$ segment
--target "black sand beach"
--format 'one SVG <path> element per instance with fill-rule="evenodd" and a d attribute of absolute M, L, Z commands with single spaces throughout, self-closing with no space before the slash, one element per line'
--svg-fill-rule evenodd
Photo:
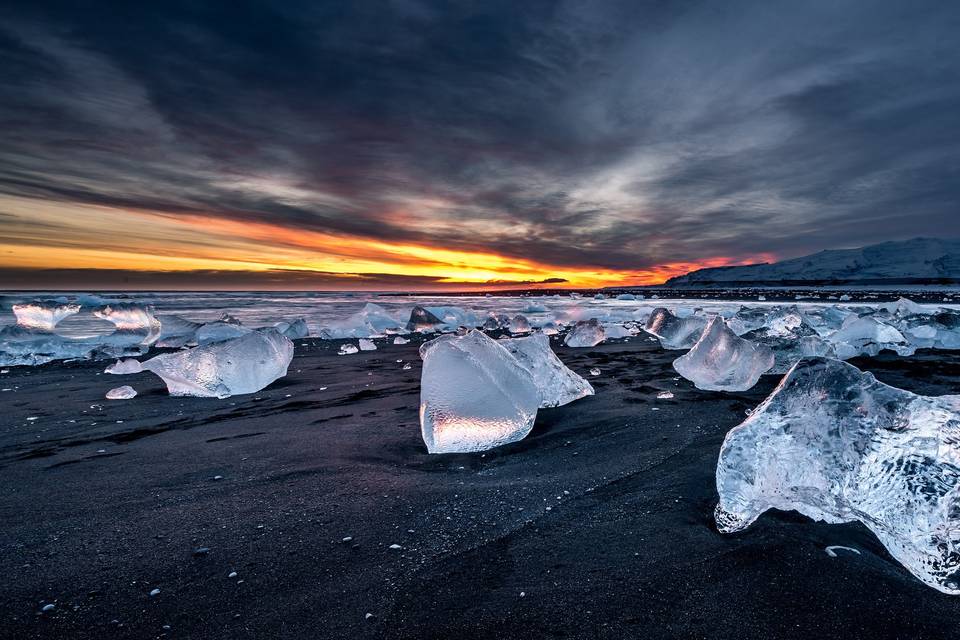
<path fill-rule="evenodd" d="M 715 462 L 722 439 L 775 385 L 779 377 L 766 375 L 751 392 L 724 394 L 698 391 L 671 370 L 676 355 L 641 337 L 585 349 L 554 348 L 565 363 L 581 375 L 598 366 L 602 375 L 589 378 L 598 394 L 558 409 L 542 410 L 528 439 L 484 454 L 427 456 L 417 419 L 420 365 L 416 343 L 337 357 L 338 342 L 299 339 L 290 373 L 258 394 L 219 400 L 168 397 L 160 380 L 149 373 L 127 376 L 98 375 L 107 362 L 15 368 L 0 376 L 0 464 L 3 489 L 0 504 L 0 637 L 7 638 L 739 638 L 956 638 L 960 601 L 921 584 L 896 562 L 862 525 L 820 525 L 793 513 L 770 512 L 739 536 L 720 535 L 713 524 Z M 960 393 L 960 355 L 923 351 L 910 359 L 884 355 L 852 361 L 884 381 L 923 394 Z M 141 395 L 130 401 L 104 401 L 106 390 L 124 384 L 132 384 Z M 861 552 L 827 556 L 827 545 L 847 545 Z M 672 400 L 655 399 L 665 389 L 676 394 Z"/>

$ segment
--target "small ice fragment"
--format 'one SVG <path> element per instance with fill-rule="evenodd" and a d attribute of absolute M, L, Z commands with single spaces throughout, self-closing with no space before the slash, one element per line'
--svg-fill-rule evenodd
<path fill-rule="evenodd" d="M 588 320 L 577 322 L 565 338 L 564 343 L 570 347 L 592 347 L 597 345 L 604 341 L 605 335 L 603 326 L 595 317 Z"/>
<path fill-rule="evenodd" d="M 236 578 L 238 574 L 237 573 L 236 571 L 233 571 L 228 574 L 228 578 Z"/>
<path fill-rule="evenodd" d="M 739 337 L 729 329 L 721 316 L 713 316 L 699 340 L 690 351 L 673 362 L 674 369 L 700 389 L 723 391 L 744 391 L 754 386 L 761 375 L 774 365 L 774 354 L 769 347 L 755 344 Z"/>
<path fill-rule="evenodd" d="M 394 550 L 398 550 L 402 549 L 402 546 L 398 544 L 391 544 L 389 547 L 389 549 Z"/>
<path fill-rule="evenodd" d="M 590 375 L 593 376 L 598 376 L 601 374 L 601 370 L 598 368 L 594 367 L 589 370 Z"/>
<path fill-rule="evenodd" d="M 160 594 L 161 590 L 158 588 L 156 588 L 151 591 L 150 591 L 149 595 L 150 597 L 154 597 Z"/>
<path fill-rule="evenodd" d="M 118 360 L 113 364 L 107 367 L 104 371 L 104 373 L 117 375 L 133 374 L 142 372 L 142 365 L 138 360 L 131 358 L 122 360 Z"/>
<path fill-rule="evenodd" d="M 127 384 L 116 388 L 110 389 L 106 394 L 106 399 L 113 400 L 122 400 L 131 399 L 137 395 L 137 391 Z"/>
<path fill-rule="evenodd" d="M 406 344 L 410 342 L 410 340 L 399 335 L 394 338 L 393 343 L 393 344 L 397 345 L 401 345 Z"/>
<path fill-rule="evenodd" d="M 343 343 L 340 347 L 338 355 L 345 355 L 354 354 L 359 352 L 359 348 L 355 345 L 348 343 Z"/>
<path fill-rule="evenodd" d="M 411 363 L 405 363 L 402 368 L 402 370 L 411 370 L 412 368 L 412 367 Z"/>
<path fill-rule="evenodd" d="M 519 364 L 506 348 L 480 331 L 472 330 L 463 336 L 446 335 L 421 345 L 422 368 L 420 416 L 423 439 L 430 453 L 472 452 L 485 450 L 524 438 L 532 428 L 541 400 L 541 395 L 530 373 Z"/>
<path fill-rule="evenodd" d="M 670 399 L 674 398 L 674 394 L 672 392 L 668 391 L 662 391 L 657 394 L 657 399 Z"/>
<path fill-rule="evenodd" d="M 372 351 L 377 349 L 376 345 L 372 340 L 364 338 L 358 339 L 359 347 L 360 351 Z"/>
<path fill-rule="evenodd" d="M 839 550 L 848 551 L 856 554 L 861 556 L 861 552 L 858 549 L 846 546 L 838 545 L 833 545 L 825 547 L 825 551 L 828 556 L 833 557 L 838 557 L 837 551 Z"/>
<path fill-rule="evenodd" d="M 49 612 L 55 609 L 55 604 L 50 603 L 43 606 L 41 610 L 43 612 Z"/>

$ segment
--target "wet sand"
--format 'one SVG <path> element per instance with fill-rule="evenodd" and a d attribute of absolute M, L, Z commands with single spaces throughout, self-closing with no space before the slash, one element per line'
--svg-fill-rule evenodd
<path fill-rule="evenodd" d="M 864 526 L 818 524 L 794 513 L 769 512 L 745 532 L 731 536 L 718 534 L 711 519 L 716 497 L 713 474 L 722 436 L 773 389 L 779 377 L 766 375 L 749 393 L 698 392 L 669 366 L 675 356 L 643 336 L 587 349 L 554 348 L 565 363 L 593 383 L 598 394 L 562 408 L 542 410 L 528 439 L 484 454 L 428 456 L 420 437 L 417 413 L 420 366 L 416 343 L 337 357 L 338 342 L 299 339 L 289 375 L 256 395 L 219 400 L 168 397 L 160 379 L 148 373 L 126 376 L 97 375 L 108 363 L 54 364 L 0 374 L 0 446 L 0 576 L 0 638 L 812 638 L 955 638 L 960 601 L 923 585 L 892 559 Z M 960 354 L 924 351 L 911 358 L 882 355 L 852 361 L 886 382 L 924 394 L 960 393 Z M 140 392 L 132 401 L 106 401 L 105 391 L 127 383 Z M 823 551 L 830 544 L 857 548 L 832 558 Z M 665 389 L 676 395 L 668 401 L 655 399 Z"/>

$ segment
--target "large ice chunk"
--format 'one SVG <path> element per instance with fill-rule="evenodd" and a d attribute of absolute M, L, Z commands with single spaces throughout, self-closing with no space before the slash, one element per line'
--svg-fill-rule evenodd
<path fill-rule="evenodd" d="M 12 309 L 16 319 L 16 326 L 27 329 L 41 331 L 52 332 L 58 323 L 67 317 L 79 313 L 81 307 L 77 304 L 67 304 L 57 300 L 36 300 L 28 303 L 14 304 Z"/>
<path fill-rule="evenodd" d="M 658 307 L 650 315 L 644 328 L 649 333 L 659 338 L 662 347 L 666 349 L 687 349 L 692 347 L 700 337 L 707 323 L 707 319 L 699 315 L 693 315 L 682 318 L 678 317 L 666 308 Z"/>
<path fill-rule="evenodd" d="M 251 332 L 243 336 L 173 353 L 162 354 L 142 363 L 143 370 L 155 373 L 165 381 L 170 395 L 176 396 L 225 397 L 259 391 L 274 381 L 286 375 L 293 353 L 293 343 L 273 328 Z"/>
<path fill-rule="evenodd" d="M 727 434 L 720 453 L 715 479 L 720 499 L 714 514 L 720 532 L 734 532 L 746 528 L 768 509 L 795 510 L 813 519 L 834 523 L 859 521 L 873 531 L 895 559 L 926 584 L 946 593 L 960 594 L 960 396 L 925 397 L 878 382 L 873 376 L 838 360 L 815 358 L 800 361 L 784 378 L 776 389 L 745 421 Z"/>
<path fill-rule="evenodd" d="M 72 339 L 63 337 L 45 330 L 28 329 L 18 326 L 8 326 L 0 330 L 0 366 L 38 365 L 57 360 L 82 359 L 90 358 L 99 345 L 88 339 Z"/>
<path fill-rule="evenodd" d="M 519 364 L 506 348 L 480 331 L 472 330 L 463 336 L 445 335 L 421 345 L 420 352 L 423 362 L 421 382 L 420 420 L 423 438 L 429 453 L 471 452 L 484 450 L 523 439 L 532 429 L 541 398 L 540 393 L 530 373 Z"/>
<path fill-rule="evenodd" d="M 577 322 L 566 336 L 564 342 L 567 346 L 574 347 L 592 347 L 604 341 L 606 336 L 603 326 L 597 318 L 592 318 L 588 320 Z"/>
<path fill-rule="evenodd" d="M 564 365 L 551 349 L 548 336 L 542 333 L 536 333 L 527 337 L 499 340 L 498 343 L 507 349 L 520 365 L 530 373 L 540 393 L 540 408 L 562 406 L 580 398 L 594 394 L 594 390 L 588 382 Z"/>
<path fill-rule="evenodd" d="M 744 391 L 754 386 L 761 375 L 774 365 L 774 354 L 769 347 L 755 344 L 739 337 L 728 327 L 721 316 L 714 316 L 710 320 L 698 341 L 691 350 L 673 362 L 673 368 L 685 378 L 693 382 L 697 388 L 707 390 L 730 391 Z"/>

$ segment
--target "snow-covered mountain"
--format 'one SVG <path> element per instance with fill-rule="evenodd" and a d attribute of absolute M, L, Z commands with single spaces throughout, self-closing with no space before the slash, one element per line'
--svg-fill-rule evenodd
<path fill-rule="evenodd" d="M 906 241 L 893 241 L 856 249 L 826 250 L 810 255 L 774 263 L 701 269 L 666 281 L 668 286 L 743 286 L 825 284 L 885 284 L 960 283 L 960 239 L 917 238 Z"/>

